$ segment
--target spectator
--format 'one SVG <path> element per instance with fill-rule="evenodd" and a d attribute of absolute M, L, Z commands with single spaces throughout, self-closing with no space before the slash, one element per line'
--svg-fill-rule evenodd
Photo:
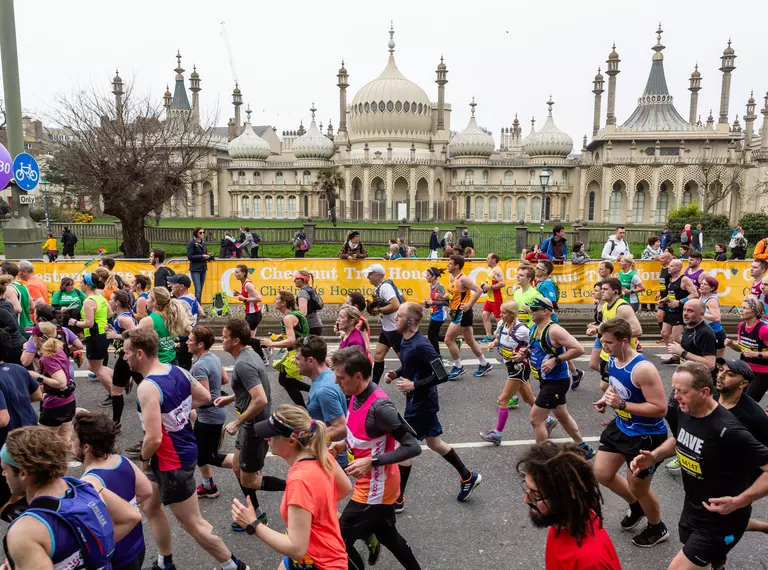
<path fill-rule="evenodd" d="M 727 259 L 726 252 L 726 248 L 724 244 L 719 243 L 715 245 L 715 256 L 714 261 L 726 261 Z M 753 256 L 756 258 L 758 256 Z"/>
<path fill-rule="evenodd" d="M 625 227 L 620 225 L 616 227 L 615 235 L 611 235 L 604 246 L 601 257 L 604 260 L 613 261 L 617 261 L 621 256 L 629 253 L 628 245 L 624 239 L 625 233 Z"/>
<path fill-rule="evenodd" d="M 662 253 L 662 239 L 657 236 L 652 236 L 648 238 L 648 244 L 642 253 L 641 260 L 645 261 L 650 260 L 658 261 Z"/>
<path fill-rule="evenodd" d="M 31 305 L 33 309 L 38 305 L 43 304 L 48 304 L 49 297 L 47 287 L 42 279 L 34 274 L 34 267 L 32 263 L 26 260 L 21 260 L 18 265 L 19 272 L 18 276 L 21 281 L 29 290 Z"/>
<path fill-rule="evenodd" d="M 312 247 L 306 235 L 302 230 L 298 230 L 294 236 L 292 240 L 292 246 L 294 250 L 296 258 L 304 258 L 307 252 Z"/>
<path fill-rule="evenodd" d="M 219 257 L 223 259 L 224 258 L 236 258 L 238 253 L 238 245 L 236 241 L 229 231 L 225 231 L 225 235 L 220 242 L 220 246 Z"/>
<path fill-rule="evenodd" d="M 5 333 L 0 335 L 3 341 L 0 345 L 1 362 L 20 364 L 20 359 L 26 339 L 21 334 L 17 316 L 11 303 L 4 298 L 6 289 L 10 287 L 14 279 L 12 275 L 0 275 L 0 332 Z M 5 383 L 0 381 L 0 392 Z"/>
<path fill-rule="evenodd" d="M 65 228 L 62 234 L 62 244 L 63 248 L 62 253 L 65 258 L 74 259 L 75 255 L 75 246 L 78 241 L 78 239 L 76 235 L 72 233 L 68 227 Z"/>
<path fill-rule="evenodd" d="M 584 242 L 574 242 L 572 257 L 571 259 L 573 264 L 585 264 L 589 262 L 590 258 L 588 254 L 583 251 Z"/>
<path fill-rule="evenodd" d="M 48 232 L 47 239 L 42 246 L 43 252 L 47 255 L 49 262 L 55 262 L 59 254 L 56 240 L 51 232 Z"/>
<path fill-rule="evenodd" d="M 467 229 L 464 229 L 458 243 L 462 251 L 471 246 L 474 250 L 474 244 L 472 238 L 469 237 Z"/>
<path fill-rule="evenodd" d="M 389 248 L 389 252 L 386 257 L 390 260 L 402 259 L 402 255 L 400 253 L 400 249 L 397 243 L 393 243 L 395 244 L 390 244 Z"/>
<path fill-rule="evenodd" d="M 245 228 L 246 232 L 250 233 L 252 245 L 251 248 L 251 258 L 258 258 L 258 256 L 261 239 L 260 235 L 254 230 L 249 230 L 249 228 Z"/>
<path fill-rule="evenodd" d="M 683 230 L 680 235 L 680 243 L 690 246 L 692 243 L 692 238 L 691 225 L 686 223 Z"/>
<path fill-rule="evenodd" d="M 408 258 L 410 259 L 414 259 L 418 258 L 417 253 L 417 248 L 412 246 L 408 246 Z"/>
<path fill-rule="evenodd" d="M 672 235 L 668 227 L 669 226 L 664 226 L 663 231 L 660 238 L 661 242 L 661 250 L 665 249 L 671 245 L 672 241 Z"/>
<path fill-rule="evenodd" d="M 527 261 L 531 261 L 543 259 L 549 259 L 541 250 L 538 244 L 534 244 L 528 248 L 526 255 L 525 253 L 525 258 Z"/>
<path fill-rule="evenodd" d="M 731 250 L 731 260 L 744 260 L 746 257 L 746 251 L 748 243 L 744 236 L 742 228 L 739 225 L 734 232 L 730 241 L 729 246 Z"/>
<path fill-rule="evenodd" d="M 189 261 L 189 269 L 195 292 L 194 292 L 196 300 L 201 304 L 202 293 L 205 281 L 207 269 L 207 262 L 212 257 L 207 250 L 207 245 L 204 239 L 205 235 L 205 231 L 202 227 L 198 227 L 193 230 L 193 236 L 187 246 L 187 257 Z"/>
<path fill-rule="evenodd" d="M 752 257 L 755 259 L 763 259 L 768 260 L 768 237 L 766 237 L 757 242 Z"/>
<path fill-rule="evenodd" d="M 624 299 L 632 308 L 636 313 L 640 308 L 638 293 L 643 293 L 645 289 L 642 281 L 637 272 L 637 268 L 634 260 L 631 255 L 625 255 L 619 260 L 620 270 L 618 274 L 619 281 L 621 282 Z"/>
<path fill-rule="evenodd" d="M 691 250 L 690 246 L 686 244 L 681 244 L 679 248 L 679 259 L 684 260 L 689 258 Z"/>
<path fill-rule="evenodd" d="M 253 258 L 252 252 L 252 248 L 255 244 L 254 239 L 249 229 L 241 226 L 239 231 L 241 232 L 239 237 L 240 247 L 249 257 Z"/>
<path fill-rule="evenodd" d="M 703 228 L 702 224 L 697 224 L 696 229 L 692 231 L 692 242 L 691 244 L 693 251 L 697 251 L 698 253 L 702 253 L 703 249 L 703 244 L 704 240 L 703 235 Z"/>
<path fill-rule="evenodd" d="M 444 250 L 449 247 L 451 247 L 452 249 L 453 244 L 452 240 L 453 236 L 452 232 L 448 231 L 444 234 L 444 235 L 440 243 L 441 248 Z"/>
<path fill-rule="evenodd" d="M 356 230 L 348 232 L 347 238 L 344 244 L 338 254 L 338 258 L 346 260 L 351 259 L 364 259 L 368 257 L 368 253 L 364 245 L 361 241 L 360 232 Z"/>
<path fill-rule="evenodd" d="M 463 249 L 465 250 L 460 254 L 466 259 L 471 259 L 475 257 L 475 251 L 473 247 L 469 246 Z"/>
<path fill-rule="evenodd" d="M 150 254 L 149 263 L 155 267 L 154 280 L 154 286 L 166 288 L 168 287 L 168 277 L 175 275 L 174 271 L 164 265 L 165 257 L 165 251 L 160 248 L 153 248 Z"/>
<path fill-rule="evenodd" d="M 399 248 L 399 251 L 401 258 L 407 258 L 408 256 L 408 247 L 406 243 L 404 238 L 401 237 L 397 239 L 397 243 Z"/>
<path fill-rule="evenodd" d="M 565 261 L 568 257 L 568 252 L 567 243 L 564 226 L 560 225 L 555 225 L 552 231 L 552 235 L 541 244 L 541 250 L 550 260 L 561 263 Z"/>
<path fill-rule="evenodd" d="M 434 227 L 430 235 L 429 247 L 430 251 L 429 256 L 430 259 L 438 259 L 438 252 L 441 248 L 440 245 L 440 241 L 438 237 L 439 227 Z"/>
<path fill-rule="evenodd" d="M 75 285 L 73 278 L 63 277 L 60 283 L 60 289 L 54 293 L 51 303 L 52 307 L 57 311 L 64 314 L 64 321 L 68 322 L 69 318 L 81 319 L 81 315 L 82 305 L 86 298 L 84 293 L 73 285 Z"/>

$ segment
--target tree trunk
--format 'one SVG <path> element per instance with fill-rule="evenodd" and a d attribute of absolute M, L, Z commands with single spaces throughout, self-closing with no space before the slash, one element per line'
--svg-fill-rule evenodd
<path fill-rule="evenodd" d="M 145 236 L 144 229 L 144 220 L 142 216 L 118 216 L 122 224 L 123 242 L 123 251 L 126 258 L 148 258 L 149 254 L 149 243 Z"/>

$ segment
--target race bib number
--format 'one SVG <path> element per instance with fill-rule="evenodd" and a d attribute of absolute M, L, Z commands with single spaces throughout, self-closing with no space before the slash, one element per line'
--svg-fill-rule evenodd
<path fill-rule="evenodd" d="M 534 368 L 531 370 L 533 377 L 539 380 L 541 379 L 540 373 L 538 369 Z"/>
<path fill-rule="evenodd" d="M 506 359 L 511 359 L 515 352 L 507 348 L 500 346 L 499 351 L 502 357 Z"/>
<path fill-rule="evenodd" d="M 702 479 L 702 472 L 700 464 L 696 461 L 691 459 L 677 451 L 676 451 L 681 467 L 692 475 Z"/>
<path fill-rule="evenodd" d="M 631 421 L 632 417 L 631 413 L 630 413 L 625 410 L 615 409 L 615 412 L 618 417 L 626 421 Z"/>

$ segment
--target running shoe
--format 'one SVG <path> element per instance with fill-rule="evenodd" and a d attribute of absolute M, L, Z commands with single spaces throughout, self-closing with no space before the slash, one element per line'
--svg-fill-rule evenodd
<path fill-rule="evenodd" d="M 480 377 L 484 376 L 492 370 L 493 368 L 492 364 L 487 361 L 485 365 L 479 365 L 477 369 L 473 374 L 474 377 Z"/>
<path fill-rule="evenodd" d="M 97 375 L 95 373 L 91 372 L 88 373 L 88 378 L 92 379 L 96 379 L 97 377 Z"/>
<path fill-rule="evenodd" d="M 620 523 L 623 530 L 632 530 L 646 517 L 639 503 L 634 504 L 629 506 L 626 514 Z"/>
<path fill-rule="evenodd" d="M 394 504 L 394 511 L 397 515 L 403 512 L 405 507 L 405 497 L 403 497 L 401 501 L 396 500 Z"/>
<path fill-rule="evenodd" d="M 203 484 L 199 484 L 196 491 L 198 498 L 219 498 L 220 494 L 216 485 L 212 485 L 210 488 L 206 488 Z"/>
<path fill-rule="evenodd" d="M 468 480 L 464 481 L 460 479 L 460 491 L 457 497 L 458 502 L 463 502 L 467 501 L 472 493 L 480 484 L 482 480 L 482 476 L 478 473 L 473 472 Z"/>
<path fill-rule="evenodd" d="M 368 565 L 371 566 L 375 565 L 379 558 L 381 553 L 381 544 L 373 533 L 365 540 L 369 552 L 368 559 Z"/>
<path fill-rule="evenodd" d="M 82 463 L 79 461 L 72 459 L 74 460 L 69 460 L 68 463 L 67 462 L 69 468 L 77 468 L 82 466 Z"/>
<path fill-rule="evenodd" d="M 584 370 L 577 369 L 575 374 L 574 374 L 572 378 L 571 389 L 574 390 L 578 388 L 585 374 Z"/>
<path fill-rule="evenodd" d="M 454 366 L 449 374 L 448 379 L 449 380 L 457 380 L 460 376 L 464 375 L 465 371 L 466 371 L 464 367 L 458 367 Z"/>
<path fill-rule="evenodd" d="M 104 408 L 111 407 L 112 405 L 112 396 L 108 395 L 103 402 L 99 404 L 99 407 Z"/>
<path fill-rule="evenodd" d="M 258 516 L 257 519 L 262 524 L 265 526 L 269 526 L 269 520 L 268 516 L 266 512 L 263 512 L 262 515 Z"/>
<path fill-rule="evenodd" d="M 246 529 L 245 528 L 240 526 L 238 523 L 234 522 L 232 523 L 231 524 L 231 529 L 235 532 L 245 532 Z"/>
<path fill-rule="evenodd" d="M 142 442 L 140 442 L 135 445 L 124 450 L 124 452 L 127 456 L 132 457 L 139 457 L 141 450 L 142 446 Z"/>
<path fill-rule="evenodd" d="M 485 344 L 492 342 L 494 339 L 494 337 L 489 335 L 488 335 L 478 340 L 478 343 Z"/>
<path fill-rule="evenodd" d="M 549 415 L 545 421 L 545 425 L 547 430 L 548 438 L 551 438 L 551 435 L 553 431 L 557 426 L 559 424 L 558 420 L 551 416 L 550 417 Z"/>
<path fill-rule="evenodd" d="M 681 468 L 679 458 L 674 458 L 666 464 L 666 469 L 672 473 L 676 473 L 680 472 Z"/>
<path fill-rule="evenodd" d="M 632 539 L 633 545 L 643 548 L 649 548 L 667 540 L 669 536 L 667 529 L 663 522 L 658 523 L 660 524 L 654 525 L 648 524 L 644 530 Z"/>
<path fill-rule="evenodd" d="M 578 448 L 583 451 L 587 460 L 590 460 L 594 458 L 596 454 L 595 450 L 585 442 L 581 443 Z"/>
<path fill-rule="evenodd" d="M 238 560 L 237 563 L 237 570 L 250 570 L 250 568 L 246 563 L 241 560 Z"/>
<path fill-rule="evenodd" d="M 680 360 L 679 357 L 673 355 L 669 355 L 669 356 L 661 358 L 660 359 L 660 360 L 662 364 L 674 365 L 680 364 Z"/>
<path fill-rule="evenodd" d="M 502 439 L 502 434 L 496 430 L 490 430 L 485 433 L 480 432 L 480 436 L 484 441 L 492 443 L 497 446 L 501 445 Z"/>
<path fill-rule="evenodd" d="M 508 403 L 508 407 L 511 409 L 517 409 L 519 406 L 519 398 L 517 395 L 509 399 Z"/>

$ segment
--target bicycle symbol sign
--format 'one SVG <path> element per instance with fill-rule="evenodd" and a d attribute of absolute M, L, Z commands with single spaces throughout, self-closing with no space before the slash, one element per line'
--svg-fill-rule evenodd
<path fill-rule="evenodd" d="M 30 191 L 37 187 L 40 176 L 40 169 L 34 157 L 27 153 L 19 153 L 16 157 L 13 162 L 12 170 L 14 179 L 17 185 L 21 190 Z"/>
<path fill-rule="evenodd" d="M 3 190 L 9 183 L 12 177 L 12 159 L 7 149 L 0 143 L 0 190 Z"/>

